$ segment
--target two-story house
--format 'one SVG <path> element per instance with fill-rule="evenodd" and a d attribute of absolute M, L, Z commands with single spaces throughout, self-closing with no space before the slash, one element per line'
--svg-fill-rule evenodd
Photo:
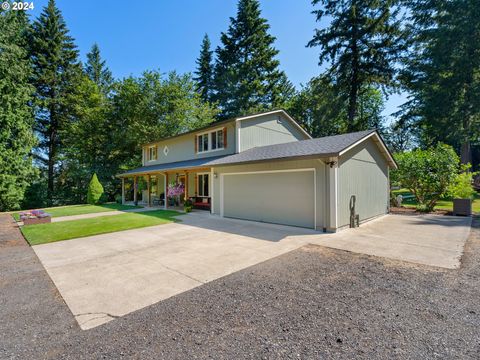
<path fill-rule="evenodd" d="M 213 123 L 207 127 L 143 145 L 143 166 L 118 175 L 122 180 L 122 202 L 137 201 L 146 205 L 160 205 L 168 209 L 168 201 L 161 201 L 167 197 L 168 184 L 181 182 L 185 188 L 184 199 L 191 198 L 198 208 L 203 208 L 218 216 L 228 217 L 333 231 L 351 225 L 353 221 L 362 222 L 387 213 L 389 206 L 389 168 L 396 168 L 396 163 L 377 132 L 373 130 L 314 139 L 283 110 L 276 110 Z"/>

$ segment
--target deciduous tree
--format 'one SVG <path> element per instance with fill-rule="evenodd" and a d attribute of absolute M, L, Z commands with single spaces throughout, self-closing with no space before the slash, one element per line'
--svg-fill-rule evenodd
<path fill-rule="evenodd" d="M 418 204 L 418 210 L 432 211 L 440 198 L 445 195 L 457 178 L 460 163 L 459 158 L 452 147 L 439 143 L 436 147 L 425 150 L 419 149 L 396 154 L 395 159 L 398 164 L 398 170 L 392 171 L 392 180 L 397 181 L 404 187 L 410 190 L 414 195 Z"/>

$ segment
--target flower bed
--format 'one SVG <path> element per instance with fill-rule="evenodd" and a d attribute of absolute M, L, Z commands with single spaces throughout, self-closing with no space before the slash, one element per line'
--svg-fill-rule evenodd
<path fill-rule="evenodd" d="M 24 225 L 31 225 L 45 223 L 50 223 L 51 221 L 51 215 L 43 210 L 33 210 L 29 212 L 22 212 L 19 214 L 20 218 L 20 221 L 22 221 Z"/>

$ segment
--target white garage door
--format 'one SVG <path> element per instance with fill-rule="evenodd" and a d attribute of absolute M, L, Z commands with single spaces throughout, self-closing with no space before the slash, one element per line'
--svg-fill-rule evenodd
<path fill-rule="evenodd" d="M 223 199 L 223 216 L 228 217 L 304 227 L 314 228 L 315 224 L 315 172 L 311 170 L 302 170 L 300 171 L 264 172 L 248 173 L 222 174 L 221 202 Z"/>

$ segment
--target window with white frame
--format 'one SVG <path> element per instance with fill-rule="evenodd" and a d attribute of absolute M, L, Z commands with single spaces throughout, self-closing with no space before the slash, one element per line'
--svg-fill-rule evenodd
<path fill-rule="evenodd" d="M 150 146 L 148 150 L 148 160 L 151 161 L 157 160 L 157 146 Z"/>
<path fill-rule="evenodd" d="M 209 151 L 209 133 L 205 133 L 205 134 L 200 135 L 197 137 L 198 145 L 198 152 L 202 152 Z"/>
<path fill-rule="evenodd" d="M 225 148 L 224 147 L 223 140 L 223 129 L 221 129 L 211 133 L 212 145 L 212 150 L 221 149 Z"/>
<path fill-rule="evenodd" d="M 209 197 L 209 173 L 206 173 L 202 174 L 198 174 L 197 188 L 197 192 L 198 196 L 203 197 Z"/>
<path fill-rule="evenodd" d="M 223 129 L 219 129 L 211 132 L 202 134 L 197 136 L 197 152 L 204 152 L 224 149 L 225 144 L 224 143 L 224 139 L 225 133 Z"/>

